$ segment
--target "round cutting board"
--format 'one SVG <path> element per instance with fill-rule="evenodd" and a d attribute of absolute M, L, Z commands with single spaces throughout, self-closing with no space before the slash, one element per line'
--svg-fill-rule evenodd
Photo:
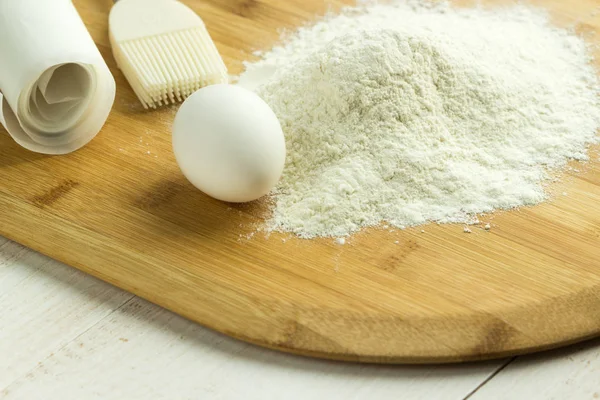
<path fill-rule="evenodd" d="M 285 235 L 256 232 L 270 207 L 265 201 L 237 206 L 216 202 L 196 190 L 186 181 L 175 164 L 170 145 L 170 129 L 176 107 L 145 113 L 115 64 L 108 44 L 106 20 L 111 2 L 76 0 L 76 5 L 117 79 L 118 93 L 113 113 L 101 134 L 88 147 L 65 157 L 48 157 L 27 152 L 16 145 L 2 129 L 0 136 L 0 233 L 225 334 L 266 347 L 309 356 L 367 362 L 412 363 L 460 361 L 501 357 L 552 348 L 600 335 L 600 164 L 597 149 L 592 149 L 592 162 L 574 166 L 552 190 L 556 195 L 545 205 L 481 217 L 481 222 L 491 224 L 490 231 L 475 225 L 468 234 L 458 225 L 431 225 L 402 231 L 381 227 L 360 232 L 341 246 L 332 239 L 304 240 Z M 252 50 L 268 48 L 278 40 L 280 28 L 297 26 L 323 13 L 332 2 L 299 0 L 186 0 L 203 18 L 233 74 L 241 71 L 241 60 L 252 58 Z M 599 31 L 600 21 L 595 0 L 557 1 L 535 1 L 550 11 L 559 25 L 578 20 L 582 34 Z"/>

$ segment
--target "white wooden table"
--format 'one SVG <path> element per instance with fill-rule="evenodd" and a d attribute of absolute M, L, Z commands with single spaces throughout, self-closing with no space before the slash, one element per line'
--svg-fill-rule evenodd
<path fill-rule="evenodd" d="M 119 399 L 261 399 L 474 399 L 600 399 L 600 340 L 549 353 L 490 362 L 445 366 L 391 366 L 357 365 L 315 360 L 277 353 L 234 340 L 204 328 L 130 294 L 0 237 L 0 399 L 22 400 Z"/>

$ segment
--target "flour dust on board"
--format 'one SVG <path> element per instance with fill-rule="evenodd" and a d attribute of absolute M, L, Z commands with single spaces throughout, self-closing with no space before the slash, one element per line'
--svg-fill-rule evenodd
<path fill-rule="evenodd" d="M 600 125 L 599 84 L 587 44 L 572 32 L 552 26 L 544 11 L 520 5 L 506 8 L 481 9 L 457 9 L 445 3 L 435 5 L 417 1 L 397 1 L 387 5 L 367 4 L 298 30 L 281 45 L 264 54 L 259 62 L 249 63 L 239 83 L 255 90 L 273 109 L 282 123 L 289 153 L 284 175 L 274 194 L 274 211 L 268 228 L 308 238 L 327 236 L 341 237 L 383 222 L 401 228 L 434 221 L 442 223 L 473 223 L 476 213 L 536 204 L 548 198 L 543 185 L 553 171 L 565 166 L 570 159 L 586 160 L 588 145 L 597 141 L 597 130 Z"/>

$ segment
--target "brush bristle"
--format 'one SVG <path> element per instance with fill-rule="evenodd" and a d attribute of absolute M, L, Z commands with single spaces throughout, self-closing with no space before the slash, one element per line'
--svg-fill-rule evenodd
<path fill-rule="evenodd" d="M 215 45 L 204 26 L 200 26 L 195 28 L 126 41 L 118 43 L 114 52 L 119 66 L 145 108 L 155 108 L 163 105 L 180 102 L 199 89 L 208 85 L 228 82 L 228 74 L 227 69 Z"/>

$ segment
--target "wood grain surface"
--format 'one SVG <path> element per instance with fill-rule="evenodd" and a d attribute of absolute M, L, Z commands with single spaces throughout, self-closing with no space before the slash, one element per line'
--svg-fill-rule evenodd
<path fill-rule="evenodd" d="M 89 276 L 0 237 L 0 394 L 2 400 L 36 399 L 43 393 L 44 400 L 101 400 L 116 398 L 134 400 L 212 399 L 233 400 L 378 399 L 444 400 L 515 399 L 554 400 L 559 399 L 598 399 L 600 395 L 597 379 L 600 369 L 600 341 L 596 340 L 548 352 L 493 361 L 446 365 L 409 366 L 339 363 L 278 353 L 225 337 Z"/>
<path fill-rule="evenodd" d="M 341 363 L 295 356 L 271 351 L 223 336 L 128 293 L 9 241 L 0 247 L 0 387 L 0 400 L 218 400 L 304 400 L 308 399 L 353 400 L 373 399 L 382 400 L 402 399 L 419 400 L 463 400 L 475 391 L 510 360 L 501 360 L 453 365 L 402 366 Z M 553 376 L 554 390 L 559 389 L 560 380 Z"/>
<path fill-rule="evenodd" d="M 115 65 L 108 43 L 107 22 L 111 1 L 81 0 L 74 1 L 117 80 L 117 98 L 112 114 L 101 134 L 87 147 L 69 156 L 51 157 L 28 152 L 17 146 L 3 130 L 0 135 L 0 234 L 89 273 L 213 329 L 259 345 L 305 355 L 353 361 L 403 363 L 446 362 L 500 357 L 555 347 L 600 335 L 600 166 L 597 149 L 592 149 L 592 162 L 575 165 L 551 191 L 558 194 L 548 204 L 480 218 L 493 225 L 490 232 L 477 228 L 465 235 L 462 225 L 433 225 L 406 230 L 372 229 L 354 236 L 342 247 L 330 239 L 305 241 L 285 235 L 254 233 L 269 209 L 266 201 L 237 206 L 214 201 L 193 188 L 176 167 L 170 144 L 170 129 L 176 107 L 145 113 Z M 202 16 L 233 74 L 238 72 L 254 50 L 268 47 L 278 40 L 280 29 L 294 27 L 340 6 L 341 2 L 290 0 L 186 0 L 187 4 Z M 552 12 L 558 24 L 578 23 L 578 31 L 591 38 L 600 26 L 597 1 L 587 0 L 567 1 L 535 1 Z"/>

